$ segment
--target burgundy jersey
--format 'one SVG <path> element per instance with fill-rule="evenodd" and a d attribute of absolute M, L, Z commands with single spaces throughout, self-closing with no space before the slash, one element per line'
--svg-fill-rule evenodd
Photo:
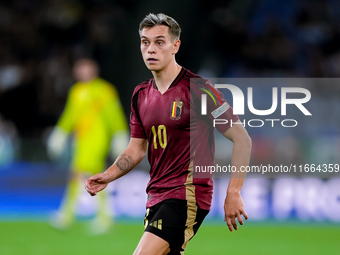
<path fill-rule="evenodd" d="M 193 172 L 195 165 L 202 166 L 214 166 L 214 128 L 212 124 L 214 117 L 211 112 L 218 110 L 223 113 L 218 114 L 219 118 L 227 119 L 236 122 L 238 118 L 233 112 L 231 107 L 223 98 L 223 94 L 217 90 L 207 81 L 183 68 L 164 94 L 159 92 L 153 78 L 138 85 L 135 89 L 132 98 L 130 127 L 131 137 L 148 139 L 148 158 L 150 165 L 150 180 L 147 186 L 148 201 L 146 207 L 148 208 L 166 199 L 174 198 L 195 201 L 201 209 L 209 210 L 211 206 L 213 183 L 211 176 L 203 177 Z M 207 115 L 201 115 L 201 95 L 207 93 L 217 98 L 213 100 L 207 97 Z M 217 125 L 218 130 L 222 132 L 230 128 L 230 121 L 226 125 Z"/>

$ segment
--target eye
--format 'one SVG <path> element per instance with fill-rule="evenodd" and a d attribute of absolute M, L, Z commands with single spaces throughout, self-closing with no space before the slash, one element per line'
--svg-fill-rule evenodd
<path fill-rule="evenodd" d="M 158 46 L 159 45 L 163 45 L 164 42 L 162 41 L 157 41 Z"/>
<path fill-rule="evenodd" d="M 145 40 L 143 41 L 142 42 L 143 45 L 148 45 L 149 43 L 149 42 Z"/>

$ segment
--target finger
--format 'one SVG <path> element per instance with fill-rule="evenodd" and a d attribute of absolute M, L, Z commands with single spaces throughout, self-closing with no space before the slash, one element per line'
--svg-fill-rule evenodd
<path fill-rule="evenodd" d="M 96 192 L 92 191 L 88 191 L 88 193 L 92 196 L 96 196 L 98 194 Z"/>
<path fill-rule="evenodd" d="M 244 223 L 240 213 L 237 213 L 236 218 L 237 216 L 238 221 L 240 224 L 241 225 L 245 224 Z"/>
<path fill-rule="evenodd" d="M 86 185 L 87 187 L 91 187 L 92 185 L 93 180 L 92 177 L 86 180 Z"/>
<path fill-rule="evenodd" d="M 97 185 L 101 183 L 101 179 L 95 176 L 94 176 L 90 178 L 86 181 L 86 186 L 91 190 L 93 190 L 96 186 Z"/>
<path fill-rule="evenodd" d="M 85 189 L 88 190 L 92 190 L 93 184 L 92 184 L 90 179 L 88 179 L 85 184 Z"/>
<path fill-rule="evenodd" d="M 97 180 L 99 176 L 98 175 L 100 174 L 95 174 L 97 175 L 94 175 L 87 179 L 87 182 L 91 182 L 96 180 L 96 178 Z"/>
<path fill-rule="evenodd" d="M 241 211 L 241 215 L 242 213 L 244 217 L 247 221 L 248 220 L 248 216 L 244 209 L 242 210 Z"/>
<path fill-rule="evenodd" d="M 232 225 L 231 220 L 228 216 L 226 220 L 229 230 L 232 232 L 233 232 L 233 228 Z"/>
<path fill-rule="evenodd" d="M 235 216 L 232 216 L 231 219 L 232 226 L 233 226 L 236 231 L 238 229 Z"/>
<path fill-rule="evenodd" d="M 85 188 L 88 193 L 92 196 L 95 196 L 97 193 L 92 190 L 88 185 L 85 185 Z"/>

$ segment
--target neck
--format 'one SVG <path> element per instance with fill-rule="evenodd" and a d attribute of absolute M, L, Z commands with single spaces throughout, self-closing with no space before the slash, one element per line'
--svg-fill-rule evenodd
<path fill-rule="evenodd" d="M 169 88 L 171 84 L 177 76 L 181 70 L 182 67 L 180 66 L 174 61 L 165 68 L 159 71 L 152 71 L 152 73 L 154 77 L 156 85 L 158 89 L 162 94 Z"/>
<path fill-rule="evenodd" d="M 91 78 L 81 79 L 77 80 L 82 83 L 88 83 L 92 81 L 98 77 L 89 77 Z"/>

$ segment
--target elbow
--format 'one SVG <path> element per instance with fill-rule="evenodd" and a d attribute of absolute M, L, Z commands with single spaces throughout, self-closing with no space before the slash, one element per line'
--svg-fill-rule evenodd
<path fill-rule="evenodd" d="M 136 150 L 134 150 L 132 154 L 135 155 L 136 155 L 136 159 L 138 163 L 139 164 L 145 157 L 147 153 L 147 147 L 145 146 L 141 146 Z"/>
<path fill-rule="evenodd" d="M 248 133 L 245 138 L 245 142 L 247 147 L 251 150 L 252 146 L 252 140 L 250 136 L 249 135 Z"/>
<path fill-rule="evenodd" d="M 148 151 L 144 150 L 140 152 L 140 157 L 141 161 L 144 159 L 147 153 L 147 152 Z"/>
<path fill-rule="evenodd" d="M 243 145 L 246 150 L 248 150 L 250 156 L 251 153 L 252 145 L 252 140 L 250 136 L 247 134 L 249 133 L 247 133 L 244 138 Z"/>
<path fill-rule="evenodd" d="M 252 140 L 250 136 L 249 137 L 248 133 L 245 133 L 241 135 L 237 137 L 238 138 L 234 140 L 234 143 L 236 143 L 245 150 L 246 150 L 250 152 L 252 147 Z"/>

